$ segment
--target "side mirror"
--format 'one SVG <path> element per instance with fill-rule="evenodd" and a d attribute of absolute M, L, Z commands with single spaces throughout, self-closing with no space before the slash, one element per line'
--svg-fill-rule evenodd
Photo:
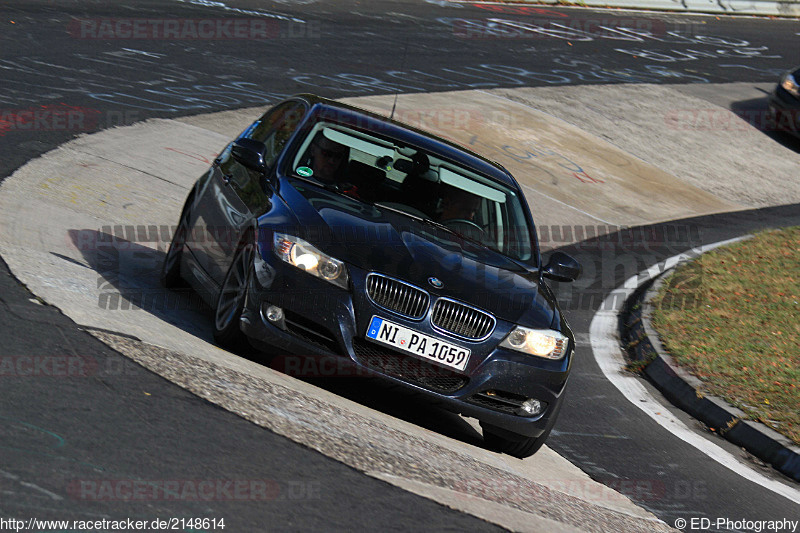
<path fill-rule="evenodd" d="M 542 274 L 547 278 L 562 282 L 570 282 L 574 281 L 580 276 L 582 269 L 581 264 L 569 255 L 563 252 L 557 251 L 552 254 L 549 260 L 543 269 Z"/>
<path fill-rule="evenodd" d="M 231 155 L 235 160 L 247 168 L 259 172 L 267 172 L 266 164 L 264 160 L 264 154 L 266 150 L 264 143 L 252 139 L 244 138 L 235 140 L 231 148 Z"/>

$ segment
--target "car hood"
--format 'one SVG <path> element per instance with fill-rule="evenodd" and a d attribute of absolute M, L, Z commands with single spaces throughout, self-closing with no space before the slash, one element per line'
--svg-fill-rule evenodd
<path fill-rule="evenodd" d="M 435 226 L 385 208 L 366 204 L 317 187 L 302 189 L 306 202 L 293 203 L 298 220 L 304 221 L 295 233 L 328 254 L 367 272 L 377 272 L 409 282 L 436 296 L 446 296 L 460 300 L 490 312 L 500 319 L 533 327 L 549 327 L 553 321 L 555 305 L 547 295 L 549 291 L 540 290 L 538 272 L 529 270 L 505 256 Z M 428 281 L 436 277 L 443 285 L 437 290 Z"/>

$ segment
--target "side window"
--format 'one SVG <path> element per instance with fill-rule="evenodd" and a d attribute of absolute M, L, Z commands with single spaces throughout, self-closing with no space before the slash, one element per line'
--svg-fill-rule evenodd
<path fill-rule="evenodd" d="M 244 132 L 244 136 L 262 142 L 266 145 L 265 161 L 269 167 L 274 163 L 298 125 L 305 115 L 307 107 L 302 102 L 291 101 L 283 104 L 268 112 Z"/>

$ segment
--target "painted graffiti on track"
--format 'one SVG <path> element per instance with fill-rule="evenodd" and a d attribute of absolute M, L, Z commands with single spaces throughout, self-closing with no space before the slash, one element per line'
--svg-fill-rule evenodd
<path fill-rule="evenodd" d="M 224 81 L 210 80 L 202 71 L 178 67 L 182 55 L 198 53 L 196 47 L 162 48 L 156 52 L 127 47 L 96 53 L 75 52 L 61 64 L 35 55 L 0 60 L 0 70 L 8 71 L 7 89 L 0 97 L 0 104 L 41 103 L 35 91 L 46 88 L 51 97 L 64 100 L 81 96 L 131 109 L 155 112 L 189 112 L 207 109 L 265 105 L 285 97 L 289 92 L 265 90 L 254 78 L 284 79 L 305 90 L 350 95 L 471 89 L 516 86 L 609 83 L 709 82 L 708 77 L 680 68 L 669 68 L 667 64 L 683 65 L 693 61 L 726 61 L 718 67 L 751 67 L 740 62 L 783 58 L 766 47 L 741 39 L 698 34 L 694 28 L 686 32 L 648 27 L 626 21 L 630 26 L 606 24 L 602 21 L 536 23 L 495 18 L 485 20 L 443 17 L 436 21 L 475 38 L 546 38 L 578 43 L 599 40 L 626 41 L 637 45 L 629 48 L 617 47 L 613 51 L 636 60 L 622 67 L 610 66 L 607 61 L 592 60 L 564 53 L 549 55 L 549 65 L 534 67 L 503 63 L 481 63 L 440 67 L 393 69 L 370 68 L 367 74 L 346 67 L 325 72 L 287 69 L 284 65 L 267 65 L 250 59 L 222 54 L 213 55 L 233 68 Z M 236 74 L 236 67 L 245 68 L 254 81 Z M 67 64 L 78 61 L 83 67 L 78 71 L 72 70 Z M 768 70 L 759 62 L 751 71 Z"/>

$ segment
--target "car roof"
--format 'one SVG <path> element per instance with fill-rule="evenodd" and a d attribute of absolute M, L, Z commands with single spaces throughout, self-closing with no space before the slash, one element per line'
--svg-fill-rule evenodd
<path fill-rule="evenodd" d="M 319 119 L 327 120 L 367 131 L 375 132 L 430 152 L 491 178 L 499 182 L 519 190 L 519 186 L 509 172 L 501 165 L 476 153 L 469 149 L 431 133 L 360 108 L 311 94 L 298 94 L 292 99 L 301 99 L 307 102 L 311 108 L 311 113 Z"/>

